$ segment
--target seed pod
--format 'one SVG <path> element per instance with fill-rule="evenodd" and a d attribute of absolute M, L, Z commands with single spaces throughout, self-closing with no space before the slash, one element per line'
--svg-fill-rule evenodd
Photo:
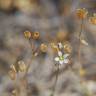
<path fill-rule="evenodd" d="M 29 31 L 25 31 L 24 34 L 25 38 L 30 39 L 31 37 L 31 32 Z"/>
<path fill-rule="evenodd" d="M 87 17 L 88 11 L 84 8 L 80 8 L 82 9 L 77 9 L 77 13 L 76 13 L 78 18 L 81 19 L 85 19 Z"/>
<path fill-rule="evenodd" d="M 13 80 L 17 79 L 16 78 L 16 72 L 15 71 L 11 69 L 9 72 L 9 77 Z"/>
<path fill-rule="evenodd" d="M 32 38 L 35 40 L 39 39 L 40 35 L 39 32 L 35 32 L 32 34 Z"/>
<path fill-rule="evenodd" d="M 93 14 L 93 17 L 90 17 L 89 20 L 90 23 L 96 25 L 96 14 Z"/>
<path fill-rule="evenodd" d="M 13 63 L 10 67 L 10 69 L 17 73 L 17 71 L 14 64 Z"/>
<path fill-rule="evenodd" d="M 47 45 L 45 44 L 41 44 L 40 47 L 41 52 L 47 52 Z"/>
<path fill-rule="evenodd" d="M 22 61 L 19 61 L 18 64 L 20 73 L 21 72 L 25 72 L 27 68 L 26 64 Z"/>

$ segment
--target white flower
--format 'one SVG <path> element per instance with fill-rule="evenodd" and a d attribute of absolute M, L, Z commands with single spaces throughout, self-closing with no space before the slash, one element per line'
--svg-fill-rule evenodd
<path fill-rule="evenodd" d="M 62 43 L 60 42 L 59 41 L 58 46 L 61 50 L 63 47 Z"/>
<path fill-rule="evenodd" d="M 62 65 L 63 64 L 67 64 L 69 61 L 69 57 L 68 59 L 69 55 L 70 54 L 62 54 L 62 52 L 60 51 L 58 51 L 58 57 L 55 57 L 55 61 Z"/>

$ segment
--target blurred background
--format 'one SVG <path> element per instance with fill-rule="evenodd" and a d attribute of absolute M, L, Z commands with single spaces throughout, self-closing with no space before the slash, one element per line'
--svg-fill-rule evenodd
<path fill-rule="evenodd" d="M 79 68 L 79 63 L 77 59 L 78 41 L 78 36 L 80 29 L 80 20 L 77 19 L 75 15 L 76 15 L 76 9 L 81 8 L 85 8 L 89 11 L 89 16 L 92 16 L 93 13 L 96 13 L 96 0 L 0 0 L 0 96 L 11 96 L 11 94 L 14 89 L 14 81 L 13 81 L 9 78 L 8 73 L 10 65 L 15 63 L 19 60 L 23 60 L 27 65 L 28 62 L 31 58 L 31 49 L 27 39 L 25 39 L 24 36 L 23 32 L 27 30 L 31 31 L 32 32 L 37 31 L 35 32 L 40 32 L 40 40 L 36 42 L 37 46 L 41 43 L 43 42 L 47 43 L 51 41 L 53 37 L 54 38 L 55 38 L 57 33 L 59 32 L 68 33 L 68 40 L 72 46 L 73 52 L 72 51 L 73 66 L 78 72 Z M 96 96 L 96 25 L 90 24 L 86 19 L 84 23 L 84 28 L 82 36 L 88 43 L 88 46 L 84 45 L 83 44 L 81 49 L 82 61 L 82 65 L 86 73 L 82 78 L 80 76 L 75 74 L 71 70 L 67 69 L 67 71 L 63 66 L 59 74 L 59 80 L 58 80 L 56 89 L 55 96 Z M 52 87 L 54 84 L 55 75 L 54 68 L 53 56 L 49 50 L 48 54 L 42 54 L 33 60 L 32 60 L 30 68 L 28 75 L 28 88 L 26 93 L 20 85 L 19 79 L 22 74 L 19 75 L 15 83 L 17 87 L 22 89 L 22 94 L 19 96 L 49 96 L 52 91 Z M 80 83 L 81 78 L 84 86 Z M 89 93 L 85 94 L 86 88 Z M 12 95 L 13 96 L 18 96 L 16 95 Z M 51 39 L 49 38 L 51 35 Z"/>

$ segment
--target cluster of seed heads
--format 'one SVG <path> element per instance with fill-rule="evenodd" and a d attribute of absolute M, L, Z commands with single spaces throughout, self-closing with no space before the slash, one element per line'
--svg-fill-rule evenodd
<path fill-rule="evenodd" d="M 68 40 L 64 39 L 66 38 L 66 35 L 61 32 L 59 32 L 57 36 L 58 40 L 54 42 L 55 41 L 50 42 L 50 44 L 42 43 L 41 43 L 37 49 L 33 49 L 35 48 L 34 46 L 36 45 L 32 42 L 35 40 L 39 40 L 40 38 L 40 33 L 38 32 L 34 32 L 26 31 L 25 30 L 24 35 L 27 40 L 29 40 L 29 42 L 31 46 L 32 50 L 32 54 L 33 56 L 37 56 L 40 52 L 47 53 L 48 49 L 48 47 L 52 47 L 50 48 L 54 51 L 52 52 L 58 55 L 53 59 L 60 65 L 65 64 L 70 64 L 71 58 L 70 60 L 70 56 L 72 52 L 72 47 L 70 43 L 69 44 Z M 24 72 L 26 73 L 28 69 L 27 70 L 28 66 L 23 62 L 25 61 L 20 60 L 22 61 L 18 61 L 17 66 L 18 64 L 18 68 L 14 65 L 16 64 L 13 64 L 10 66 L 9 75 L 12 80 L 15 80 L 18 73 L 20 72 Z M 88 17 L 89 20 L 90 23 L 96 25 L 96 16 L 95 12 L 92 17 L 91 15 L 89 18 L 88 15 L 88 11 L 84 8 L 80 8 L 82 9 L 77 9 L 76 14 L 77 17 L 81 20 L 83 20 L 87 18 Z M 79 70 L 81 76 L 84 76 L 86 72 L 84 69 L 80 68 L 80 72 Z M 81 43 L 86 44 L 84 45 L 88 45 L 88 44 L 85 40 L 81 39 L 81 33 L 79 37 Z M 13 94 L 17 94 L 15 89 L 13 92 Z M 16 96 L 18 95 L 13 95 Z M 81 30 L 82 32 L 82 29 Z"/>

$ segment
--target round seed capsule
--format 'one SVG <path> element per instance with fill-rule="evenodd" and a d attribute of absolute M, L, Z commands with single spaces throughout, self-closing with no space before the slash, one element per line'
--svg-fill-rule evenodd
<path fill-rule="evenodd" d="M 29 31 L 25 31 L 24 34 L 25 38 L 30 39 L 31 37 L 31 32 Z"/>
<path fill-rule="evenodd" d="M 27 68 L 26 64 L 22 61 L 20 61 L 18 62 L 19 68 L 20 73 L 21 72 L 25 72 Z"/>
<path fill-rule="evenodd" d="M 36 40 L 39 39 L 40 35 L 39 32 L 34 32 L 32 38 Z"/>
<path fill-rule="evenodd" d="M 41 52 L 47 52 L 47 45 L 45 44 L 41 44 L 40 47 Z"/>

